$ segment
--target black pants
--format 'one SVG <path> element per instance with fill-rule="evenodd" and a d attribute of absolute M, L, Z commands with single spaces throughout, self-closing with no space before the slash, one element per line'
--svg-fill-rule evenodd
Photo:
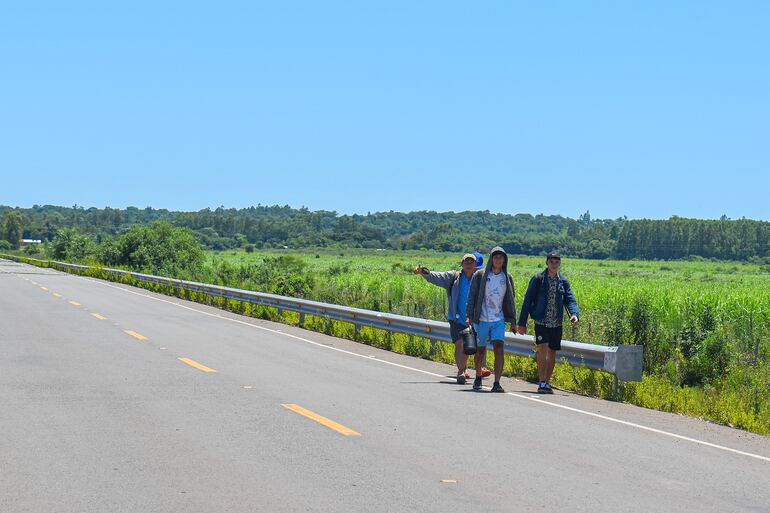
<path fill-rule="evenodd" d="M 552 350 L 557 351 L 561 349 L 561 344 L 563 329 L 561 325 L 551 328 L 535 323 L 535 338 L 537 345 L 548 344 L 548 347 Z"/>

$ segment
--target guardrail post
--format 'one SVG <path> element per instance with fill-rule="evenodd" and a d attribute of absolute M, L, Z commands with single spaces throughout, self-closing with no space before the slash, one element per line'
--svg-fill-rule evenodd
<path fill-rule="evenodd" d="M 438 343 L 436 339 L 429 339 L 430 346 L 429 353 L 428 355 L 430 359 L 434 358 L 438 351 Z"/>
<path fill-rule="evenodd" d="M 619 382 L 617 374 L 613 374 L 613 386 L 612 399 L 616 401 L 618 400 L 619 386 Z"/>
<path fill-rule="evenodd" d="M 355 325 L 354 323 L 354 337 L 357 339 L 359 337 L 360 333 L 361 325 L 356 323 Z"/>
<path fill-rule="evenodd" d="M 277 309 L 278 317 L 282 317 L 283 315 L 283 309 L 281 308 L 279 308 Z"/>
<path fill-rule="evenodd" d="M 624 381 L 642 381 L 643 369 L 643 347 L 638 345 L 622 345 L 617 347 L 614 352 L 605 354 L 605 361 L 604 370 L 612 373 L 616 379 Z"/>
<path fill-rule="evenodd" d="M 299 325 L 300 327 L 304 327 L 305 318 L 305 314 L 304 312 L 300 312 L 299 317 Z"/>

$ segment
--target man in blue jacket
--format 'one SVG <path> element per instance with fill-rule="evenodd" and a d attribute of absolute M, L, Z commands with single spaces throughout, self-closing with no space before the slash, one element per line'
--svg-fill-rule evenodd
<path fill-rule="evenodd" d="M 466 312 L 471 280 L 475 271 L 483 267 L 483 257 L 480 253 L 464 254 L 462 261 L 462 271 L 435 272 L 419 266 L 414 269 L 414 273 L 422 275 L 429 282 L 445 289 L 448 297 L 448 310 L 447 317 L 449 322 L 451 337 L 455 344 L 455 357 L 458 370 L 457 377 L 458 384 L 463 384 L 470 375 L 467 371 L 467 356 L 463 351 L 462 338 L 460 332 L 466 329 Z M 492 373 L 486 369 L 486 347 L 479 346 L 479 350 L 476 355 L 476 359 L 482 364 L 482 374 L 487 375 Z"/>
<path fill-rule="evenodd" d="M 563 312 L 565 308 L 570 316 L 570 321 L 573 327 L 579 322 L 579 312 L 577 302 L 567 279 L 559 271 L 561 260 L 559 253 L 553 252 L 546 257 L 547 269 L 533 276 L 529 283 L 522 305 L 516 331 L 521 335 L 525 334 L 528 316 L 533 318 L 535 325 L 535 338 L 537 346 L 537 359 L 539 379 L 538 393 L 552 394 L 553 390 L 549 382 L 553 372 L 557 351 L 561 349 Z"/>

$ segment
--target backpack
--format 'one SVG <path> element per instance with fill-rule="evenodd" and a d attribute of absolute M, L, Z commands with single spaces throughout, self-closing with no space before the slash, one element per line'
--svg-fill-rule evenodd
<path fill-rule="evenodd" d="M 530 302 L 529 308 L 530 314 L 535 310 L 539 296 L 541 286 L 544 278 L 543 273 L 538 273 L 536 280 L 535 289 L 535 293 L 533 297 Z"/>

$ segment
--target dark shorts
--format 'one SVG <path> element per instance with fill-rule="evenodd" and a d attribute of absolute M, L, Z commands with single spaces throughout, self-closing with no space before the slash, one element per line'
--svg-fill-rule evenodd
<path fill-rule="evenodd" d="M 535 323 L 535 340 L 537 345 L 546 344 L 546 342 L 551 350 L 557 351 L 561 349 L 561 343 L 563 331 L 563 327 L 561 326 L 551 328 Z"/>
<path fill-rule="evenodd" d="M 454 342 L 461 338 L 460 332 L 466 329 L 468 327 L 464 324 L 461 324 L 453 321 L 449 321 L 450 329 L 450 335 L 453 342 Z"/>

